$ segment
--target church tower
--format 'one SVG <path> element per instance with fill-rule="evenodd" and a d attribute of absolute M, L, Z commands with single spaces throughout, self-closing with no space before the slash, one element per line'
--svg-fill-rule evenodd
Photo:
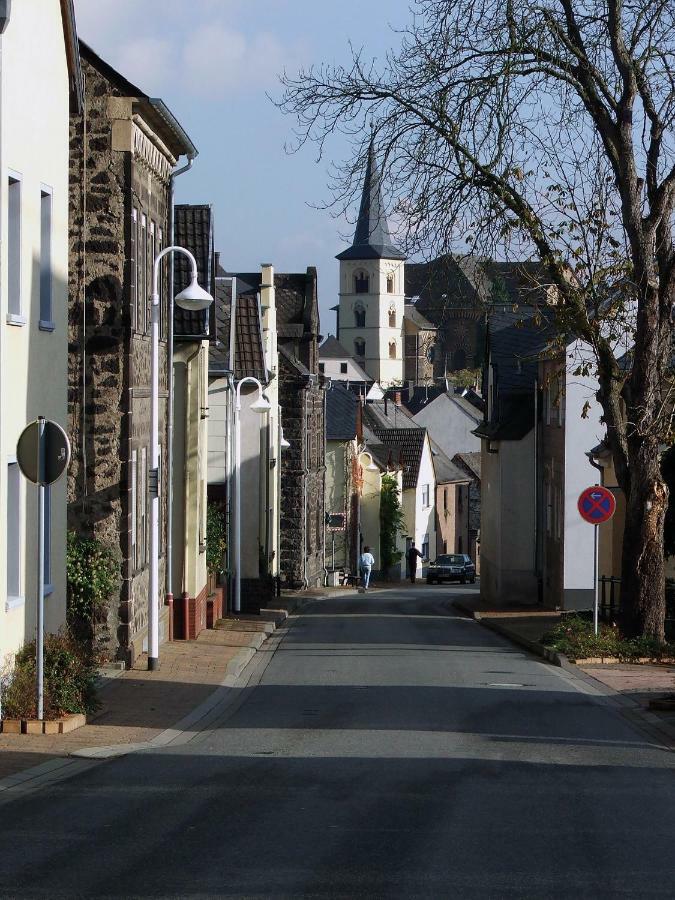
<path fill-rule="evenodd" d="M 371 140 L 359 215 L 352 245 L 336 257 L 340 262 L 340 284 L 338 330 L 338 340 L 365 370 L 370 377 L 385 387 L 402 383 L 404 374 L 403 324 L 404 312 L 404 254 L 393 245 L 384 209 L 379 172 L 376 164 L 373 140 Z"/>

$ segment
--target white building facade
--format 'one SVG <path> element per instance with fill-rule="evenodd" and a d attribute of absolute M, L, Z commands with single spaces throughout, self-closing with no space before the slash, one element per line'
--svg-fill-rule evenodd
<path fill-rule="evenodd" d="M 35 632 L 37 596 L 37 490 L 21 476 L 16 459 L 17 440 L 25 425 L 40 415 L 55 421 L 67 430 L 69 114 L 82 104 L 82 84 L 72 3 L 55 0 L 25 0 L 7 7 L 6 17 L 0 21 L 0 143 L 0 239 L 2 248 L 0 298 L 0 582 L 3 588 L 0 606 L 0 663 L 5 664 Z M 46 489 L 45 628 L 56 632 L 66 621 L 66 483 L 64 479 Z"/>

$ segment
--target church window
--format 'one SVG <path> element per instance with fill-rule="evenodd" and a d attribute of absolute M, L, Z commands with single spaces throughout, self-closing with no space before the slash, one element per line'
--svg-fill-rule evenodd
<path fill-rule="evenodd" d="M 391 359 L 395 359 L 397 354 L 397 348 L 396 343 L 395 341 L 391 341 L 390 343 L 389 341 L 389 358 Z"/>
<path fill-rule="evenodd" d="M 369 293 L 369 277 L 367 273 L 362 271 L 360 271 L 354 274 L 354 289 L 356 294 L 365 294 Z"/>
<path fill-rule="evenodd" d="M 388 312 L 388 321 L 389 327 L 396 327 L 396 312 L 394 308 L 390 308 Z"/>
<path fill-rule="evenodd" d="M 387 276 L 387 293 L 394 294 L 394 274 L 390 272 Z"/>
<path fill-rule="evenodd" d="M 358 338 L 354 342 L 355 355 L 359 358 L 365 358 L 365 340 Z"/>
<path fill-rule="evenodd" d="M 355 323 L 355 327 L 360 328 L 365 327 L 365 319 L 366 313 L 365 308 L 363 304 L 359 302 L 355 305 L 354 309 Z"/>
<path fill-rule="evenodd" d="M 466 353 L 463 349 L 459 348 L 454 351 L 453 356 L 453 369 L 456 371 L 465 369 L 467 365 Z"/>

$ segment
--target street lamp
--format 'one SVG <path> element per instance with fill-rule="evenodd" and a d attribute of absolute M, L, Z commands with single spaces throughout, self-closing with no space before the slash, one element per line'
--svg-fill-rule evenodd
<path fill-rule="evenodd" d="M 250 409 L 255 412 L 262 415 L 266 413 L 271 409 L 271 405 L 263 393 L 262 383 L 256 378 L 248 376 L 240 380 L 237 385 L 235 395 L 234 425 L 235 439 L 234 484 L 234 503 L 235 519 L 233 533 L 234 587 L 233 611 L 237 613 L 241 611 L 241 493 L 240 488 L 241 466 L 241 431 L 240 422 L 241 400 L 241 389 L 244 384 L 254 384 L 258 390 L 258 398 L 251 404 Z"/>
<path fill-rule="evenodd" d="M 359 454 L 363 456 L 368 456 L 370 460 L 370 464 L 366 467 L 366 471 L 374 472 L 375 471 L 379 471 L 379 467 L 375 463 L 372 455 L 368 450 L 364 450 Z"/>
<path fill-rule="evenodd" d="M 179 252 L 188 257 L 191 265 L 191 283 L 175 297 L 175 301 L 181 308 L 192 311 L 203 311 L 212 303 L 213 297 L 198 284 L 197 262 L 189 250 L 179 246 L 171 246 L 162 250 L 154 259 L 151 300 L 151 437 L 151 467 L 148 480 L 148 489 L 150 500 L 150 564 L 148 598 L 148 671 L 157 670 L 159 663 L 159 618 L 158 611 L 159 589 L 159 510 L 160 488 L 159 401 L 159 307 L 160 299 L 158 289 L 160 263 L 168 253 Z M 173 297 L 169 305 L 169 316 L 173 317 Z M 173 347 L 169 347 L 169 353 L 172 358 Z"/>

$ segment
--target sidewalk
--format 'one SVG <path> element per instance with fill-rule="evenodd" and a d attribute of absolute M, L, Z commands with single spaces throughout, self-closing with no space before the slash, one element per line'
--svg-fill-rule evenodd
<path fill-rule="evenodd" d="M 62 758 L 84 748 L 141 743 L 149 741 L 181 720 L 207 699 L 229 674 L 236 678 L 275 628 L 275 620 L 283 617 L 264 610 L 261 617 L 243 616 L 222 621 L 230 624 L 224 629 L 203 631 L 195 641 L 177 641 L 160 645 L 160 671 L 147 672 L 147 656 L 140 657 L 133 669 L 123 671 L 113 677 L 103 677 L 100 692 L 101 709 L 88 717 L 88 724 L 66 735 L 16 735 L 0 733 L 0 779 L 55 759 Z"/>
<path fill-rule="evenodd" d="M 606 693 L 617 695 L 643 717 L 651 725 L 657 724 L 667 732 L 671 739 L 675 741 L 675 711 L 648 711 L 649 700 L 675 691 L 675 666 L 664 664 L 595 664 L 579 665 L 572 663 L 563 656 L 541 644 L 542 637 L 560 619 L 560 613 L 539 607 L 523 606 L 490 607 L 476 598 L 461 598 L 453 601 L 454 607 L 468 615 L 527 650 L 571 671 L 576 671 L 602 685 Z"/>

